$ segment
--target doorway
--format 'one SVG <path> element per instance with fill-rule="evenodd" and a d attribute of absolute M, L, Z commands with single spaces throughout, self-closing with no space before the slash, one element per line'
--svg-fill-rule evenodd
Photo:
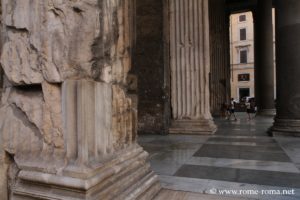
<path fill-rule="evenodd" d="M 239 88 L 239 100 L 241 100 L 246 97 L 249 97 L 250 95 L 250 88 Z"/>

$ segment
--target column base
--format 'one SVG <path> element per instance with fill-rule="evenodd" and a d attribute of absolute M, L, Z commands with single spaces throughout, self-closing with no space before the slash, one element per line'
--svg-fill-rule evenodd
<path fill-rule="evenodd" d="M 291 136 L 300 137 L 300 120 L 286 119 L 281 119 L 275 118 L 275 121 L 273 127 L 271 127 L 270 132 L 272 135 L 273 136 Z"/>
<path fill-rule="evenodd" d="M 203 119 L 199 120 L 175 120 L 171 122 L 171 125 L 169 129 L 169 133 L 172 134 L 182 134 L 201 135 L 210 135 L 215 133 L 217 129 L 217 127 L 213 121 L 213 120 L 206 119 Z"/>
<path fill-rule="evenodd" d="M 158 193 L 161 188 L 157 176 L 151 171 L 150 166 L 146 161 L 148 154 L 140 147 L 125 150 L 102 164 L 91 164 L 91 166 L 68 166 L 63 170 L 61 175 L 55 174 L 49 174 L 41 172 L 27 170 L 21 170 L 17 177 L 17 181 L 12 190 L 12 200 L 88 200 L 111 199 L 121 200 L 142 199 L 151 199 Z"/>
<path fill-rule="evenodd" d="M 267 116 L 274 117 L 276 114 L 276 109 L 261 109 L 263 110 L 259 110 L 257 114 L 259 116 Z"/>

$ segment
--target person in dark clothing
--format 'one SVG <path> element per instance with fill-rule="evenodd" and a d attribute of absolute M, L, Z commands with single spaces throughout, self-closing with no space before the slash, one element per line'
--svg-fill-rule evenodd
<path fill-rule="evenodd" d="M 237 120 L 235 113 L 235 102 L 233 98 L 231 98 L 231 100 L 229 110 L 230 113 L 228 119 L 229 121 L 231 118 L 231 116 L 233 116 L 236 122 Z"/>

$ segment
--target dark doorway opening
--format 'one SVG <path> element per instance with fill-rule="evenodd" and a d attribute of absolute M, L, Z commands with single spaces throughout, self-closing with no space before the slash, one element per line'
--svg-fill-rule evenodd
<path fill-rule="evenodd" d="M 240 100 L 244 98 L 245 97 L 249 97 L 250 95 L 250 89 L 248 88 L 240 88 L 239 90 L 239 94 Z"/>

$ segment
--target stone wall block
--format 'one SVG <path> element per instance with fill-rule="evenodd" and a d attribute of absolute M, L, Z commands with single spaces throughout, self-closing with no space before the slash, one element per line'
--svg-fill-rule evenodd
<path fill-rule="evenodd" d="M 113 119 L 112 124 L 113 130 L 113 134 L 115 138 L 114 143 L 114 147 L 119 150 L 123 148 L 124 148 L 132 143 L 136 137 L 136 136 L 133 135 L 137 133 L 133 131 L 136 125 L 132 123 L 136 123 L 138 122 L 132 120 L 135 115 L 132 105 L 132 100 L 128 97 L 124 91 L 120 86 L 114 84 L 113 89 Z"/>
<path fill-rule="evenodd" d="M 21 85 L 42 83 L 45 80 L 51 83 L 60 83 L 65 80 L 72 77 L 92 77 L 92 66 L 95 56 L 92 47 L 97 41 L 98 36 L 105 37 L 100 29 L 100 15 L 99 4 L 97 0 L 90 1 L 86 0 L 78 2 L 76 1 L 50 1 L 48 2 L 36 0 L 31 1 L 27 0 L 22 1 L 12 0 L 13 1 L 3 0 L 3 17 L 4 15 L 3 28 L 6 33 L 3 48 L 3 52 L 1 62 L 8 79 L 15 85 Z M 112 31 L 105 33 L 109 35 Z"/>

